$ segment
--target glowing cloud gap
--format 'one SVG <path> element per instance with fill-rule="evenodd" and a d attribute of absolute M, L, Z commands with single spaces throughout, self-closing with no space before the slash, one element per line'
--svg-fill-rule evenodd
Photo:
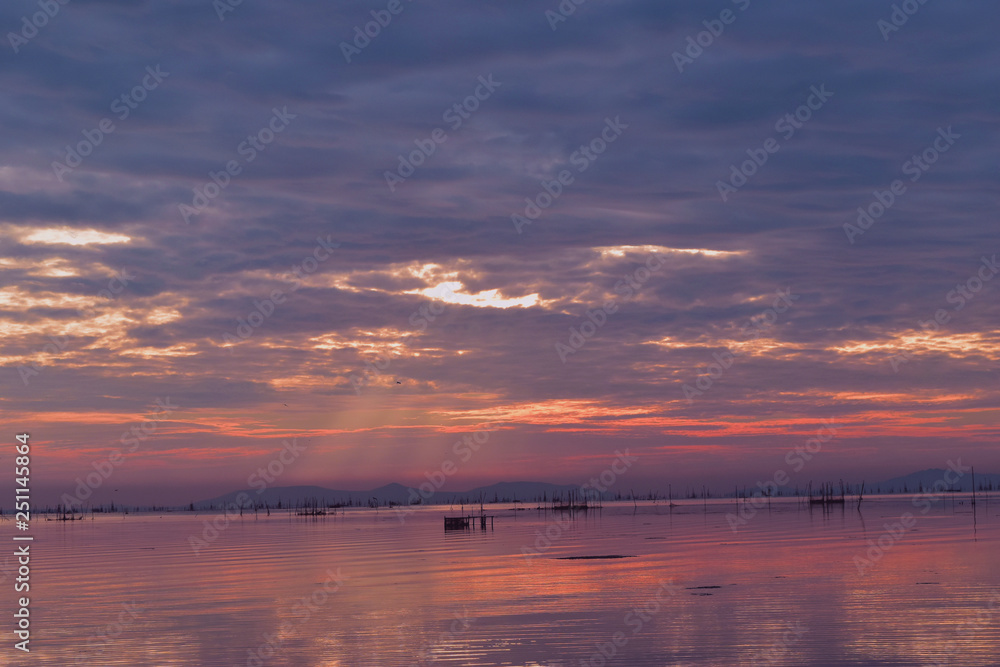
<path fill-rule="evenodd" d="M 421 295 L 449 303 L 479 307 L 505 308 L 518 307 L 528 307 L 539 305 L 541 301 L 537 293 L 515 298 L 506 298 L 501 295 L 498 289 L 486 290 L 473 294 L 458 292 L 465 287 L 460 281 L 447 281 L 434 286 L 417 290 L 409 290 L 404 293 Z"/>
<path fill-rule="evenodd" d="M 24 243 L 65 244 L 76 245 L 127 243 L 133 239 L 123 234 L 107 233 L 94 230 L 75 231 L 67 228 L 50 228 L 34 231 L 20 239 Z"/>
<path fill-rule="evenodd" d="M 680 254 L 703 255 L 707 257 L 725 257 L 746 255 L 749 251 L 725 251 L 705 249 L 675 248 L 653 245 L 621 245 L 617 246 L 611 246 L 593 247 L 592 250 L 599 253 L 602 258 L 611 257 L 623 257 L 629 254 L 650 254 L 654 253 L 665 254 Z"/>

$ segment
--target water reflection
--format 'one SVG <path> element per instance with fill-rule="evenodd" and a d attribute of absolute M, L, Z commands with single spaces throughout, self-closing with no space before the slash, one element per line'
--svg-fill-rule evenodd
<path fill-rule="evenodd" d="M 975 518 L 967 505 L 943 504 L 922 515 L 907 500 L 866 499 L 860 509 L 851 504 L 824 508 L 776 499 L 732 532 L 736 502 L 607 505 L 601 512 L 566 514 L 498 509 L 494 530 L 443 531 L 442 508 L 420 507 L 401 523 L 392 512 L 366 510 L 308 519 L 277 514 L 234 521 L 196 554 L 189 537 L 203 535 L 205 515 L 103 517 L 79 522 L 39 524 L 32 585 L 35 640 L 29 665 L 266 665 L 295 667 L 449 665 L 575 666 L 580 665 L 917 665 L 947 658 L 951 665 L 991 665 L 1000 634 L 1000 568 L 997 563 L 997 505 L 980 502 Z M 909 510 L 916 524 L 896 537 L 895 524 Z M 0 665 L 21 665 L 6 651 Z M 572 556 L 628 556 L 566 560 Z"/>

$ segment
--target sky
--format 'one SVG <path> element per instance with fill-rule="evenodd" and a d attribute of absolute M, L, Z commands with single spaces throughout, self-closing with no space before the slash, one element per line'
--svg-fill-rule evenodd
<path fill-rule="evenodd" d="M 0 6 L 0 407 L 5 459 L 14 457 L 15 434 L 29 432 L 37 502 L 55 502 L 67 492 L 90 502 L 185 503 L 256 484 L 365 489 L 392 482 L 460 490 L 500 481 L 584 482 L 604 472 L 613 490 L 751 486 L 785 472 L 789 487 L 840 478 L 872 481 L 960 461 L 1000 473 L 1000 406 L 997 199 L 1000 6 L 969 2 L 662 0 L 270 2 L 218 0 L 12 0 Z M 611 468 L 625 451 L 635 462 Z"/>

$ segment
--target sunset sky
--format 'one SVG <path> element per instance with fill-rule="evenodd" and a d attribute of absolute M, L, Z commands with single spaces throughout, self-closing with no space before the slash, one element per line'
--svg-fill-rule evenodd
<path fill-rule="evenodd" d="M 785 469 L 794 483 L 887 478 L 961 459 L 985 472 L 1000 472 L 1000 337 L 997 155 L 1000 6 L 963 1 L 929 2 L 894 18 L 892 2 L 591 0 L 582 4 L 512 0 L 348 1 L 73 0 L 31 25 L 39 3 L 13 0 L 0 6 L 0 333 L 0 415 L 10 461 L 16 433 L 31 433 L 35 500 L 52 503 L 122 450 L 92 501 L 186 503 L 240 488 L 293 437 L 307 449 L 274 482 L 361 490 L 391 482 L 415 485 L 452 460 L 447 490 L 518 479 L 580 484 L 608 467 L 625 447 L 639 459 L 619 483 L 621 491 L 752 484 Z M 785 456 L 832 423 L 836 435 L 798 472 Z M 487 425 L 498 428 L 466 462 L 455 454 L 453 443 Z"/>

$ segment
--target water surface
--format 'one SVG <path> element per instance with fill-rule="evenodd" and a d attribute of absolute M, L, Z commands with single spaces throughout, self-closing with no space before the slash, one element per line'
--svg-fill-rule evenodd
<path fill-rule="evenodd" d="M 571 515 L 494 506 L 494 529 L 444 532 L 442 516 L 459 511 L 425 506 L 403 517 L 391 510 L 355 510 L 316 519 L 278 515 L 236 518 L 216 534 L 204 530 L 214 513 L 112 516 L 73 522 L 34 522 L 32 589 L 33 648 L 29 661 L 4 648 L 0 665 L 218 666 L 333 667 L 436 665 L 588 666 L 747 665 L 994 665 L 1000 640 L 999 499 L 979 503 L 974 518 L 965 496 L 940 502 L 924 515 L 908 498 L 874 499 L 826 510 L 789 500 L 775 501 L 733 531 L 734 501 L 606 505 L 602 511 Z M 908 511 L 916 523 L 902 533 L 893 526 Z M 568 557 L 624 555 L 613 560 Z M 196 554 L 190 538 L 206 539 Z M 881 538 L 884 549 L 868 553 Z"/>

